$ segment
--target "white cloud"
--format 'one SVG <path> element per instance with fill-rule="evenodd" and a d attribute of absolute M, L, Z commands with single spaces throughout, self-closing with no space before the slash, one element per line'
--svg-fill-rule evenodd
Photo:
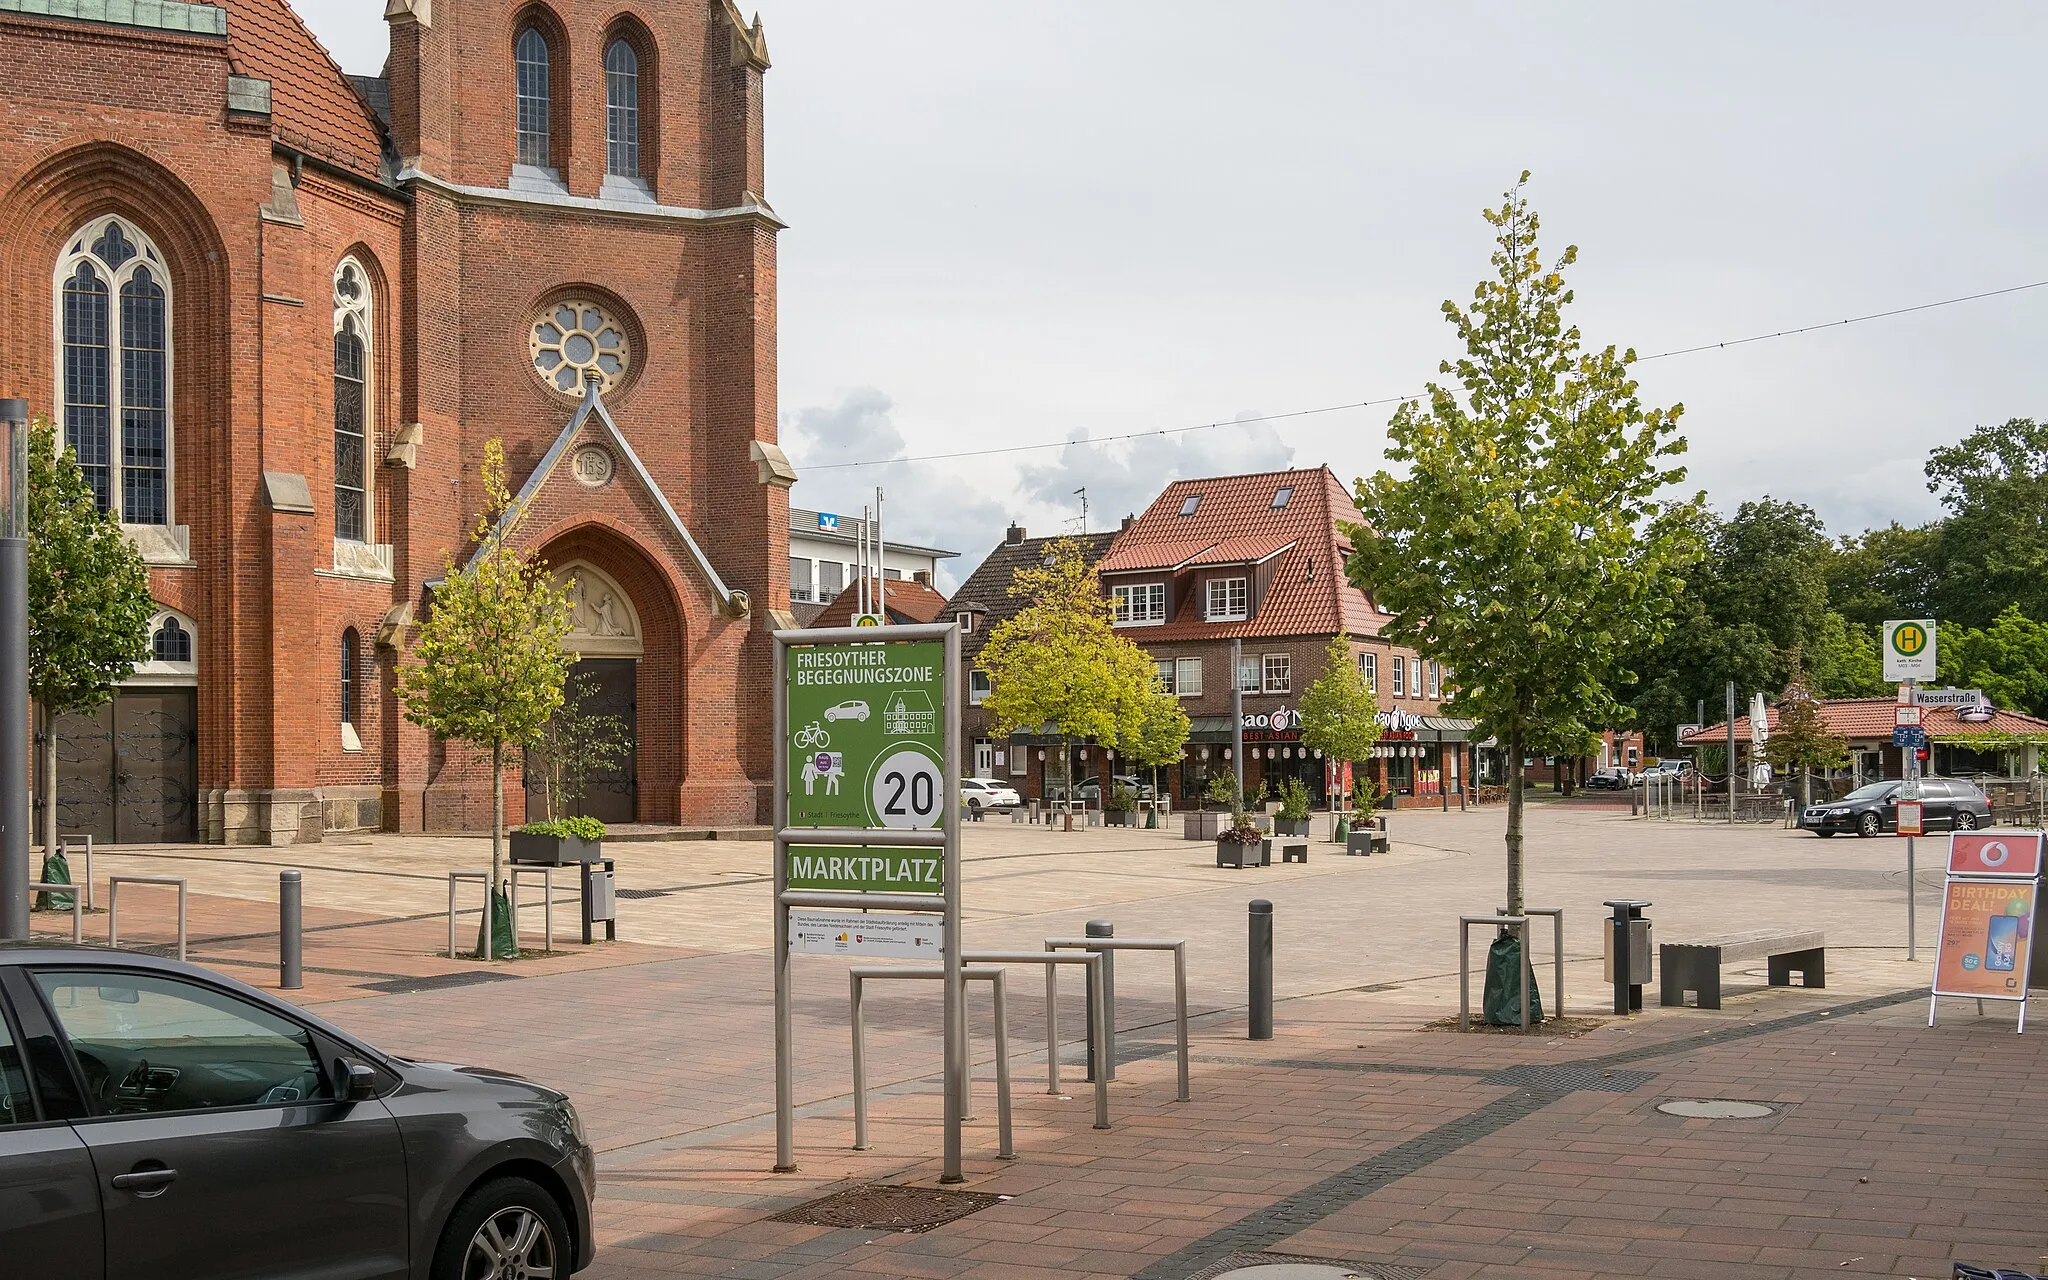
<path fill-rule="evenodd" d="M 1052 461 L 1020 466 L 1022 492 L 1045 505 L 1078 511 L 1077 489 L 1086 488 L 1093 529 L 1110 528 L 1124 515 L 1143 511 L 1169 482 L 1177 479 L 1283 469 L 1293 466 L 1295 451 L 1268 422 L 1244 421 L 1254 415 L 1243 415 L 1239 421 L 1170 435 L 1145 436 L 1131 441 L 1095 442 L 1080 438 L 1064 446 Z"/>

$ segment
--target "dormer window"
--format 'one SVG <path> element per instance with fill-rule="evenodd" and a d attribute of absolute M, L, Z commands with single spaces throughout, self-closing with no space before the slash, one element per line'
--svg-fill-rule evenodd
<path fill-rule="evenodd" d="M 1162 582 L 1130 585 L 1118 585 L 1113 588 L 1114 621 L 1118 625 L 1156 625 L 1165 622 L 1165 586 Z"/>
<path fill-rule="evenodd" d="M 1198 493 L 1190 496 L 1185 500 L 1180 510 L 1180 515 L 1184 517 L 1192 516 L 1196 511 L 1201 501 L 1202 495 Z"/>
<path fill-rule="evenodd" d="M 963 633 L 971 633 L 974 629 L 974 614 L 970 611 L 964 611 L 956 615 L 959 629 Z"/>
<path fill-rule="evenodd" d="M 1286 507 L 1294 491 L 1292 486 L 1278 488 L 1272 499 L 1271 504 L 1271 510 L 1280 510 Z"/>
<path fill-rule="evenodd" d="M 1248 616 L 1248 579 L 1243 577 L 1210 579 L 1207 585 L 1205 620 L 1213 622 L 1245 620 Z"/>

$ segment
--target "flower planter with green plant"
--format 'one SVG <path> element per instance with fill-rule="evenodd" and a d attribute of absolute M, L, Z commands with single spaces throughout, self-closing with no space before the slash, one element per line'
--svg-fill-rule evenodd
<path fill-rule="evenodd" d="M 510 832 L 510 858 L 513 863 L 537 865 L 558 865 L 603 861 L 602 842 L 606 833 L 605 824 L 594 818 L 580 816 L 529 823 Z"/>
<path fill-rule="evenodd" d="M 1134 815 L 1137 809 L 1137 798 L 1135 793 L 1127 784 L 1117 783 L 1111 789 L 1105 809 L 1105 824 L 1111 826 L 1135 826 Z"/>
<path fill-rule="evenodd" d="M 1217 867 L 1229 866 L 1238 867 L 1271 865 L 1271 840 L 1255 826 L 1247 813 L 1240 809 L 1232 814 L 1231 825 L 1216 837 Z"/>
<path fill-rule="evenodd" d="M 1306 784 L 1300 778 L 1289 778 L 1280 787 L 1280 802 L 1278 811 L 1275 815 L 1274 827 L 1276 835 L 1305 836 L 1309 834 L 1309 818 L 1311 798 Z"/>

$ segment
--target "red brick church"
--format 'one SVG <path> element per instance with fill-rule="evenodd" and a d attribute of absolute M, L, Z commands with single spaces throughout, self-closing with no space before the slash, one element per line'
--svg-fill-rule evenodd
<path fill-rule="evenodd" d="M 153 651 L 105 711 L 59 723 L 59 828 L 122 842 L 295 843 L 346 829 L 445 830 L 488 825 L 488 771 L 402 718 L 393 679 L 449 556 L 466 555 L 485 441 L 501 437 L 525 511 L 520 538 L 577 586 L 573 647 L 607 707 L 633 725 L 633 758 L 595 787 L 584 808 L 610 820 L 721 825 L 760 818 L 770 767 L 767 633 L 788 611 L 788 465 L 776 445 L 775 215 L 762 197 L 764 35 L 726 0 L 389 0 L 390 59 L 381 78 L 345 76 L 283 0 L 0 0 L 0 65 L 7 68 L 0 150 L 0 395 L 22 395 L 55 423 L 151 567 Z"/>

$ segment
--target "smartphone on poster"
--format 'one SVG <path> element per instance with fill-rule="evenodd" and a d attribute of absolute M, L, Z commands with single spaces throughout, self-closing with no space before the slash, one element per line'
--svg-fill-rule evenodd
<path fill-rule="evenodd" d="M 2016 967 L 2020 918 L 2012 916 L 1999 916 L 1991 919 L 1988 930 L 1986 960 L 1986 969 L 2000 971 L 2013 971 Z"/>

